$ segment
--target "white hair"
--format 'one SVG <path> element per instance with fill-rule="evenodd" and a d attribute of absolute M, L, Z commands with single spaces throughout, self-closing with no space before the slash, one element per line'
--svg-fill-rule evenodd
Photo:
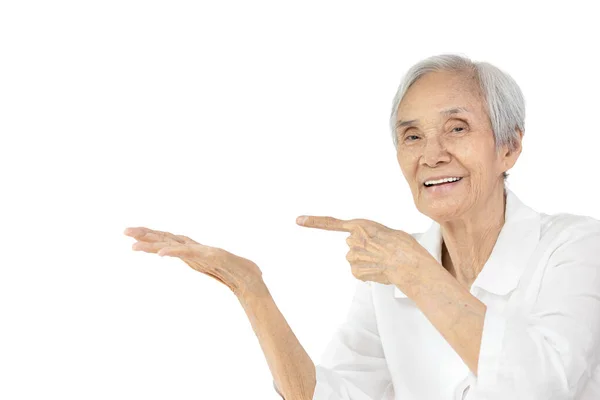
<path fill-rule="evenodd" d="M 475 62 L 466 57 L 455 54 L 443 54 L 426 58 L 413 65 L 404 75 L 393 100 L 390 124 L 394 146 L 398 146 L 395 127 L 399 105 L 409 87 L 428 72 L 443 71 L 451 71 L 473 73 L 478 82 L 480 90 L 487 104 L 487 110 L 494 136 L 496 151 L 506 144 L 511 150 L 515 149 L 519 135 L 515 129 L 519 129 L 524 135 L 525 102 L 522 92 L 515 80 L 505 72 L 487 62 Z M 505 180 L 508 175 L 505 171 L 503 175 Z"/>

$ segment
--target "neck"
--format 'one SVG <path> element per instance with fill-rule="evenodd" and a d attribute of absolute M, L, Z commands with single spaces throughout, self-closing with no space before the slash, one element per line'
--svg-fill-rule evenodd
<path fill-rule="evenodd" d="M 491 253 L 504 223 L 505 215 L 506 196 L 503 185 L 499 185 L 497 190 L 492 193 L 483 206 L 474 210 L 464 217 L 440 223 L 443 240 L 442 251 L 442 264 L 454 277 L 469 288 L 479 273 L 483 268 Z"/>

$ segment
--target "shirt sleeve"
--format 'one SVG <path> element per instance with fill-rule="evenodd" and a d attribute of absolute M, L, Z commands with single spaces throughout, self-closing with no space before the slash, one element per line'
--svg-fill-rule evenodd
<path fill-rule="evenodd" d="M 520 400 L 576 400 L 600 361 L 600 221 L 595 221 L 569 230 L 549 257 L 536 301 L 531 311 L 524 316 L 510 318 L 496 310 L 486 310 L 477 373 L 467 400 Z"/>
<path fill-rule="evenodd" d="M 316 372 L 316 386 L 312 400 L 394 400 L 394 393 L 389 370 L 384 355 L 376 323 L 372 299 L 371 282 L 358 281 L 353 299 L 345 321 L 337 330 L 326 347 L 319 364 L 315 366 Z"/>

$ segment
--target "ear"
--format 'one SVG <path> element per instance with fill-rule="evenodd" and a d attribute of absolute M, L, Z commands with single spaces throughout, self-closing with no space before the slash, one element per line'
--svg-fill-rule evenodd
<path fill-rule="evenodd" d="M 508 146 L 503 146 L 501 154 L 504 168 L 504 172 L 512 168 L 515 164 L 522 151 L 522 146 L 523 132 L 519 129 L 515 129 L 518 134 L 515 145 L 515 148 L 511 150 Z"/>

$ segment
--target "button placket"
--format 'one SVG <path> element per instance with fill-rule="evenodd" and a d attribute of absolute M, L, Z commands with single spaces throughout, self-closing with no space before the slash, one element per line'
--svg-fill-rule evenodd
<path fill-rule="evenodd" d="M 468 391 L 469 393 L 470 385 L 466 385 L 468 386 L 464 389 L 463 393 L 462 398 L 461 400 L 464 400 L 466 398 Z"/>
<path fill-rule="evenodd" d="M 469 377 L 467 376 L 456 387 L 454 399 L 457 400 L 464 400 L 467 393 L 470 387 Z"/>

